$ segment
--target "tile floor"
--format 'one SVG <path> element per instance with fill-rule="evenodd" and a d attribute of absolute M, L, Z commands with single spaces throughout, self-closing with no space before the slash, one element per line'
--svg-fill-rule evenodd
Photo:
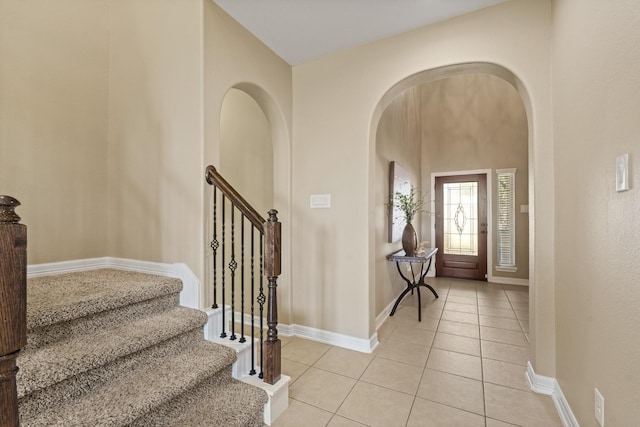
<path fill-rule="evenodd" d="M 298 338 L 282 337 L 282 371 L 291 377 L 289 409 L 274 422 L 273 427 L 356 427 L 369 426 L 392 427 L 454 427 L 563 426 L 550 397 L 531 393 L 525 374 L 528 355 L 528 288 L 444 278 L 431 278 L 428 282 L 435 287 L 440 296 L 437 301 L 426 288 L 422 288 L 422 322 L 417 322 L 417 297 L 407 296 L 393 317 L 389 317 L 378 331 L 379 347 L 370 355 Z"/>

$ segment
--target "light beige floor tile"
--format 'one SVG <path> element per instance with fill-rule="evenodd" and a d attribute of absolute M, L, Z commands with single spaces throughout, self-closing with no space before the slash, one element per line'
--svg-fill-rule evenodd
<path fill-rule="evenodd" d="M 423 368 L 392 360 L 387 359 L 380 357 L 375 357 L 360 379 L 360 380 L 394 390 L 410 394 L 415 394 L 417 390 L 423 370 Z"/>
<path fill-rule="evenodd" d="M 437 348 L 476 356 L 480 356 L 480 340 L 456 335 L 446 334 L 438 332 L 434 340 L 433 348 Z"/>
<path fill-rule="evenodd" d="M 525 347 L 506 344 L 483 340 L 481 343 L 482 357 L 484 358 L 503 361 L 524 366 L 526 366 L 530 358 L 529 352 L 529 348 Z"/>
<path fill-rule="evenodd" d="M 477 308 L 479 309 L 479 314 L 483 315 L 501 317 L 505 318 L 516 319 L 515 312 L 511 308 L 507 309 L 492 307 L 487 307 L 481 306 Z"/>
<path fill-rule="evenodd" d="M 337 347 L 333 347 L 318 360 L 313 366 L 317 368 L 332 372 L 338 374 L 357 379 L 361 376 L 374 357 L 372 354 L 363 353 Z"/>
<path fill-rule="evenodd" d="M 562 423 L 557 412 L 550 396 L 527 392 L 492 384 L 485 383 L 485 400 L 487 417 L 525 427 L 562 427 Z"/>
<path fill-rule="evenodd" d="M 432 331 L 436 331 L 438 327 L 440 320 L 440 316 L 436 317 L 430 317 L 424 314 L 424 312 L 423 311 L 422 319 L 421 321 L 416 323 L 415 326 L 416 328 L 421 329 Z"/>
<path fill-rule="evenodd" d="M 487 326 L 496 328 L 520 331 L 522 330 L 520 323 L 517 319 L 506 318 L 502 317 L 498 317 L 483 315 L 479 315 L 479 321 L 481 326 Z"/>
<path fill-rule="evenodd" d="M 477 324 L 473 324 L 457 322 L 445 320 L 441 320 L 438 327 L 438 332 L 456 335 L 479 339 L 479 327 Z"/>
<path fill-rule="evenodd" d="M 520 320 L 520 324 L 524 332 L 529 332 L 529 321 L 527 320 Z"/>
<path fill-rule="evenodd" d="M 478 316 L 477 314 L 458 312 L 454 311 L 444 310 L 442 314 L 441 320 L 445 320 L 473 324 L 478 325 Z"/>
<path fill-rule="evenodd" d="M 298 380 L 291 387 L 289 391 L 290 397 L 294 399 L 320 408 L 331 412 L 335 412 L 356 383 L 356 380 L 312 367 L 298 378 Z"/>
<path fill-rule="evenodd" d="M 487 299 L 478 298 L 478 306 L 489 307 L 501 308 L 506 309 L 511 309 L 512 307 L 509 301 L 505 300 L 501 300 Z"/>
<path fill-rule="evenodd" d="M 337 415 L 334 415 L 327 426 L 328 427 L 366 427 L 366 425 L 354 421 Z"/>
<path fill-rule="evenodd" d="M 397 326 L 397 325 L 387 319 L 378 329 L 377 332 L 378 341 L 381 343 L 385 341 L 392 335 L 393 331 Z"/>
<path fill-rule="evenodd" d="M 282 357 L 291 360 L 308 365 L 312 365 L 314 363 L 333 346 L 304 339 L 297 338 L 281 349 L 282 353 Z"/>
<path fill-rule="evenodd" d="M 418 345 L 403 339 L 391 338 L 377 348 L 374 353 L 376 356 L 409 364 L 420 367 L 424 367 L 425 366 L 430 349 L 428 346 Z"/>
<path fill-rule="evenodd" d="M 281 360 L 281 367 L 282 373 L 292 378 L 290 384 L 291 385 L 311 366 L 283 358 Z"/>
<path fill-rule="evenodd" d="M 419 398 L 416 398 L 406 427 L 485 427 L 485 418 L 482 416 L 444 405 Z"/>
<path fill-rule="evenodd" d="M 474 298 L 477 297 L 477 293 L 475 289 L 464 287 L 450 287 L 448 295 L 451 296 L 462 296 Z"/>
<path fill-rule="evenodd" d="M 291 336 L 287 336 L 279 335 L 279 339 L 281 340 L 281 347 L 283 347 L 295 340 L 295 337 Z"/>
<path fill-rule="evenodd" d="M 277 419 L 272 425 L 272 427 L 299 427 L 303 425 L 306 427 L 323 427 L 327 425 L 333 414 L 308 404 L 291 399 L 289 399 L 289 406 Z"/>
<path fill-rule="evenodd" d="M 506 301 L 508 302 L 509 300 L 507 296 L 504 292 L 505 291 L 480 291 L 477 295 L 478 300 L 479 299 L 487 300 L 502 301 Z"/>
<path fill-rule="evenodd" d="M 426 369 L 420 384 L 417 395 L 425 399 L 433 401 L 484 416 L 484 402 L 483 385 L 481 381 L 450 374 L 429 369 Z"/>
<path fill-rule="evenodd" d="M 436 332 L 432 331 L 426 330 L 413 327 L 409 327 L 405 328 L 400 327 L 395 329 L 392 339 L 397 340 L 405 340 L 414 344 L 418 345 L 427 346 L 427 347 L 431 346 Z"/>
<path fill-rule="evenodd" d="M 481 360 L 479 357 L 438 349 L 432 349 L 427 362 L 427 368 L 462 376 L 478 380 L 482 380 L 482 373 Z"/>
<path fill-rule="evenodd" d="M 515 310 L 519 310 L 528 311 L 529 309 L 529 303 L 527 302 L 510 302 L 511 307 Z"/>
<path fill-rule="evenodd" d="M 529 320 L 529 310 L 524 310 L 514 309 L 514 313 L 515 313 L 517 318 L 521 320 Z"/>
<path fill-rule="evenodd" d="M 447 302 L 459 303 L 466 304 L 477 305 L 477 298 L 465 296 L 453 295 L 451 295 L 447 297 Z"/>
<path fill-rule="evenodd" d="M 469 304 L 450 302 L 448 300 L 444 307 L 445 310 L 455 311 L 467 313 L 478 314 L 478 308 L 477 303 L 473 305 Z"/>
<path fill-rule="evenodd" d="M 513 364 L 506 362 L 489 359 L 483 359 L 483 376 L 485 383 L 490 383 L 518 389 L 524 391 L 530 391 L 530 385 L 525 375 L 526 367 L 521 365 Z"/>
<path fill-rule="evenodd" d="M 374 427 L 405 427 L 414 399 L 414 396 L 392 390 L 386 388 L 363 382 L 358 382 L 337 412 L 337 414 L 352 420 Z"/>
<path fill-rule="evenodd" d="M 496 420 L 487 417 L 486 422 L 486 427 L 513 427 L 516 425 Z"/>
<path fill-rule="evenodd" d="M 529 344 L 523 332 L 513 331 L 502 329 L 480 326 L 480 331 L 481 339 L 500 343 L 524 346 L 528 346 Z"/>

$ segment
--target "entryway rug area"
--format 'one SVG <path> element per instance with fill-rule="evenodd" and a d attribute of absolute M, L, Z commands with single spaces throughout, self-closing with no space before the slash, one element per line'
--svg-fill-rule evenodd
<path fill-rule="evenodd" d="M 97 270 L 33 278 L 28 279 L 27 292 L 28 345 L 18 358 L 19 371 L 17 378 L 21 426 L 208 426 L 250 427 L 263 425 L 263 409 L 268 397 L 263 390 L 233 379 L 231 374 L 236 355 L 232 349 L 204 340 L 203 328 L 208 316 L 202 311 L 179 306 L 180 280 L 147 274 L 110 269 Z"/>

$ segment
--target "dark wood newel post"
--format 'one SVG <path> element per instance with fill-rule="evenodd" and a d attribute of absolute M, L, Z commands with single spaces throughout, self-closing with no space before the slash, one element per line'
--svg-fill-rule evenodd
<path fill-rule="evenodd" d="M 268 329 L 266 342 L 264 344 L 264 355 L 263 380 L 270 384 L 274 384 L 281 378 L 281 343 L 278 337 L 277 324 L 278 324 L 277 303 L 277 278 L 281 273 L 281 255 L 280 251 L 281 235 L 281 224 L 278 220 L 276 210 L 270 210 L 268 219 L 264 224 L 265 248 L 265 266 L 264 273 L 268 279 L 268 297 L 267 320 Z"/>
<path fill-rule="evenodd" d="M 16 374 L 18 370 L 16 362 L 19 351 L 26 346 L 27 338 L 26 303 L 26 257 L 27 231 L 25 225 L 19 224 L 20 218 L 14 211 L 16 207 L 20 205 L 19 201 L 9 196 L 0 196 L 0 426 L 5 427 L 19 426 L 19 418 L 16 382 Z"/>

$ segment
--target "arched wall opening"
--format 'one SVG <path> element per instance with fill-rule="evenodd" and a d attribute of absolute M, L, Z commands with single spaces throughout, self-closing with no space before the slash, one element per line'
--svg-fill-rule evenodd
<path fill-rule="evenodd" d="M 535 262 L 533 213 L 535 208 L 534 201 L 533 157 L 534 129 L 532 121 L 532 108 L 528 93 L 519 79 L 511 71 L 497 64 L 485 63 L 464 63 L 422 71 L 409 76 L 392 86 L 380 100 L 375 109 L 372 118 L 370 132 L 370 168 L 369 197 L 373 200 L 370 211 L 369 233 L 373 242 L 369 247 L 369 271 L 373 276 L 369 282 L 373 284 L 370 293 L 370 306 L 372 310 L 372 332 L 376 331 L 388 315 L 388 310 L 381 309 L 380 296 L 384 294 L 383 299 L 389 296 L 377 288 L 381 274 L 390 276 L 384 278 L 387 282 L 395 277 L 383 265 L 389 264 L 384 257 L 399 245 L 386 244 L 380 245 L 380 217 L 384 218 L 380 202 L 388 197 L 388 191 L 382 196 L 380 182 L 388 179 L 386 175 L 388 171 L 377 153 L 378 134 L 381 130 L 379 125 L 387 108 L 402 99 L 410 105 L 418 96 L 416 88 L 434 81 L 477 74 L 497 77 L 515 89 L 524 107 L 526 118 L 526 145 L 528 153 L 525 163 L 528 167 L 528 176 L 522 181 L 528 190 L 528 203 L 531 214 L 528 218 L 528 263 L 530 290 L 535 289 L 534 268 Z M 424 188 L 429 188 L 429 179 L 420 172 L 413 178 Z M 426 220 L 423 231 L 431 226 L 430 221 Z M 409 158 L 405 161 L 416 163 L 419 169 L 422 165 Z M 395 289 L 403 284 L 392 283 L 390 287 Z M 531 352 L 534 353 L 535 340 L 531 341 Z M 535 310 L 531 309 L 529 317 L 535 316 Z M 431 235 L 427 234 L 423 240 L 430 240 Z M 381 169 L 386 176 L 379 176 Z"/>
<path fill-rule="evenodd" d="M 291 221 L 291 168 L 290 135 L 283 112 L 271 96 L 261 87 L 253 83 L 243 82 L 234 85 L 227 90 L 220 103 L 217 147 L 218 155 L 218 170 L 265 219 L 269 209 L 276 209 L 282 226 L 282 273 L 278 280 L 279 323 L 290 324 L 291 302 L 290 273 Z M 208 281 L 212 277 L 209 259 L 211 251 L 208 251 L 206 262 Z M 206 218 L 211 218 L 211 203 L 207 203 Z M 211 296 L 204 292 L 205 306 L 209 305 Z M 212 201 L 210 193 L 205 200 Z M 207 235 L 212 234 L 207 229 Z"/>

